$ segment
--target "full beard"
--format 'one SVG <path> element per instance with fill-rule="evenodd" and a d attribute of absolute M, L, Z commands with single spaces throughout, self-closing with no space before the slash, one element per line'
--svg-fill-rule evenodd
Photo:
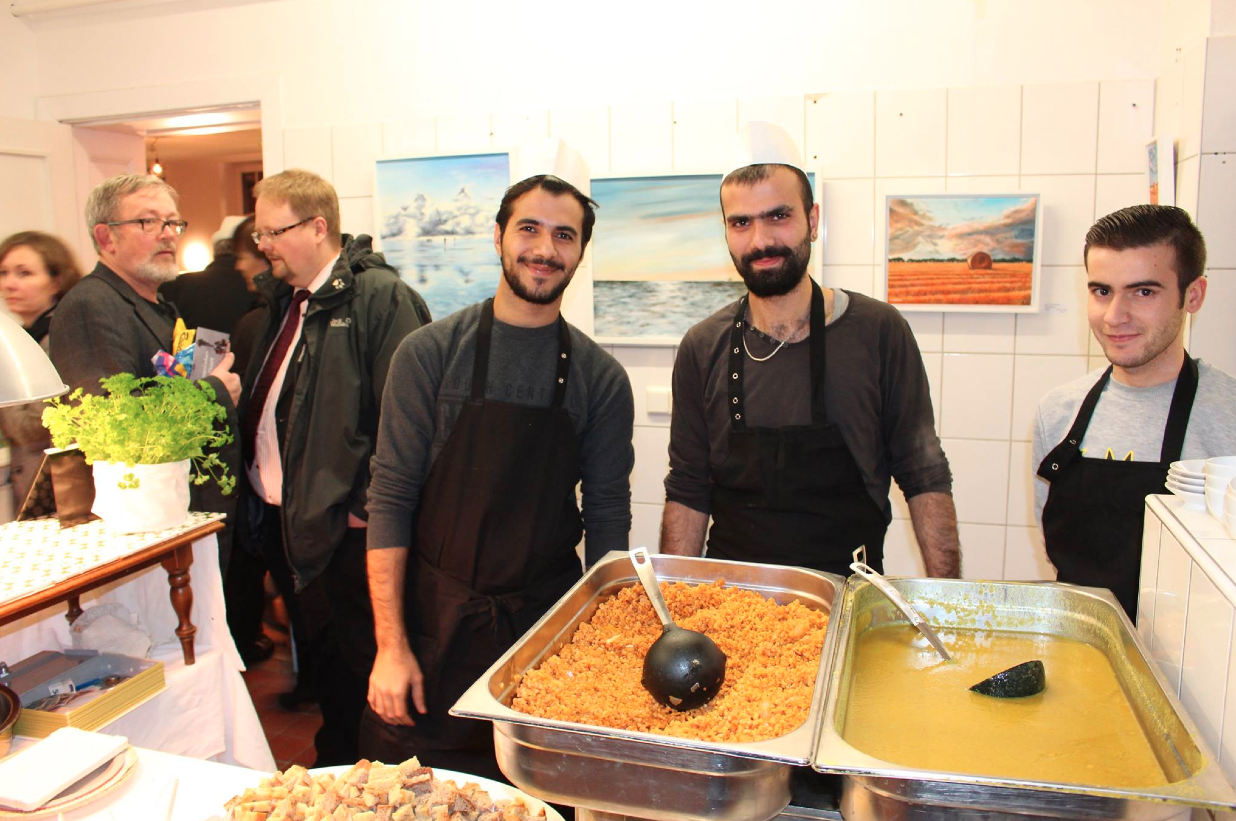
<path fill-rule="evenodd" d="M 138 277 L 151 284 L 158 285 L 175 279 L 178 273 L 177 266 L 174 257 L 164 262 L 152 259 L 138 266 L 137 271 Z"/>
<path fill-rule="evenodd" d="M 564 276 L 559 282 L 539 288 L 533 288 L 521 280 L 516 269 L 517 264 L 548 265 L 564 271 L 564 266 L 555 260 L 549 260 L 542 257 L 521 256 L 516 261 L 504 254 L 502 258 L 503 277 L 514 294 L 525 301 L 538 305 L 548 305 L 556 301 L 563 293 L 573 277 L 575 269 L 566 272 Z"/>
<path fill-rule="evenodd" d="M 749 291 L 755 296 L 767 298 L 785 295 L 796 288 L 806 274 L 810 256 L 810 237 L 806 236 L 798 246 L 792 249 L 788 245 L 770 246 L 745 255 L 740 259 L 732 257 L 736 268 Z M 783 264 L 778 268 L 760 271 L 754 268 L 753 263 L 758 260 L 766 258 L 783 258 Z"/>

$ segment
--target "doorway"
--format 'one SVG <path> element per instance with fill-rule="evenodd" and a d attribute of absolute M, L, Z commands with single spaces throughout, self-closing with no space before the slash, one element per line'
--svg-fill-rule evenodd
<path fill-rule="evenodd" d="M 201 271 L 213 260 L 215 242 L 226 217 L 251 213 L 251 188 L 263 175 L 261 111 L 257 103 L 209 108 L 163 112 L 71 122 L 77 161 L 77 181 L 80 212 L 91 189 L 104 179 L 119 173 L 151 173 L 161 177 L 178 191 L 180 214 L 189 224 L 179 244 L 178 263 L 181 273 Z M 80 245 L 86 255 L 93 249 L 85 225 Z"/>

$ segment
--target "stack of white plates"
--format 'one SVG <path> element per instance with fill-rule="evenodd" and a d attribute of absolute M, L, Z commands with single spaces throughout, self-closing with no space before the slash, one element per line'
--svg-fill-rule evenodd
<path fill-rule="evenodd" d="M 1234 539 L 1236 539 L 1236 477 L 1229 484 L 1224 497 L 1224 523 L 1229 534 Z"/>
<path fill-rule="evenodd" d="M 1206 500 L 1205 493 L 1206 477 L 1204 471 L 1206 460 L 1198 459 L 1174 462 L 1170 465 L 1166 482 L 1166 487 L 1174 494 L 1181 498 L 1186 507 L 1201 510 L 1206 509 Z"/>
<path fill-rule="evenodd" d="M 1206 506 L 1211 515 L 1223 523 L 1225 519 L 1225 498 L 1230 484 L 1236 476 L 1236 456 L 1213 457 L 1205 461 L 1204 469 L 1204 489 Z M 1236 514 L 1236 501 L 1228 505 L 1228 509 Z"/>

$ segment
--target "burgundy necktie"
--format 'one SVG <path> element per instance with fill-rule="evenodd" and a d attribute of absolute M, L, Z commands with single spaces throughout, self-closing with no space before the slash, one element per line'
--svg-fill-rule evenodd
<path fill-rule="evenodd" d="M 294 293 L 286 318 L 280 333 L 272 347 L 250 397 L 243 426 L 243 445 L 246 464 L 252 464 L 255 458 L 255 444 L 257 431 L 267 399 L 276 376 L 287 354 L 301 321 L 300 306 L 309 295 L 308 289 L 298 289 Z"/>

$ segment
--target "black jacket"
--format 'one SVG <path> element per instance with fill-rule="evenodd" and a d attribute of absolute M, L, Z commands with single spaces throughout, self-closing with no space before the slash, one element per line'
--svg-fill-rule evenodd
<path fill-rule="evenodd" d="M 159 287 L 159 294 L 176 305 L 188 328 L 195 329 L 201 327 L 231 335 L 239 318 L 254 306 L 256 301 L 254 295 L 248 292 L 243 277 L 235 268 L 236 255 L 229 253 L 219 255 L 203 271 L 181 275 Z"/>
<path fill-rule="evenodd" d="M 365 520 L 370 458 L 375 446 L 381 400 L 391 356 L 405 336 L 431 319 L 423 299 L 405 283 L 379 253 L 373 252 L 369 235 L 343 236 L 343 249 L 330 277 L 309 299 L 299 342 L 293 351 L 276 409 L 283 475 L 281 516 L 285 554 L 300 590 L 324 570 L 345 535 L 348 512 Z M 247 401 L 290 302 L 291 288 L 266 271 L 254 280 L 267 302 L 264 328 L 246 372 L 240 414 L 248 413 Z"/>

